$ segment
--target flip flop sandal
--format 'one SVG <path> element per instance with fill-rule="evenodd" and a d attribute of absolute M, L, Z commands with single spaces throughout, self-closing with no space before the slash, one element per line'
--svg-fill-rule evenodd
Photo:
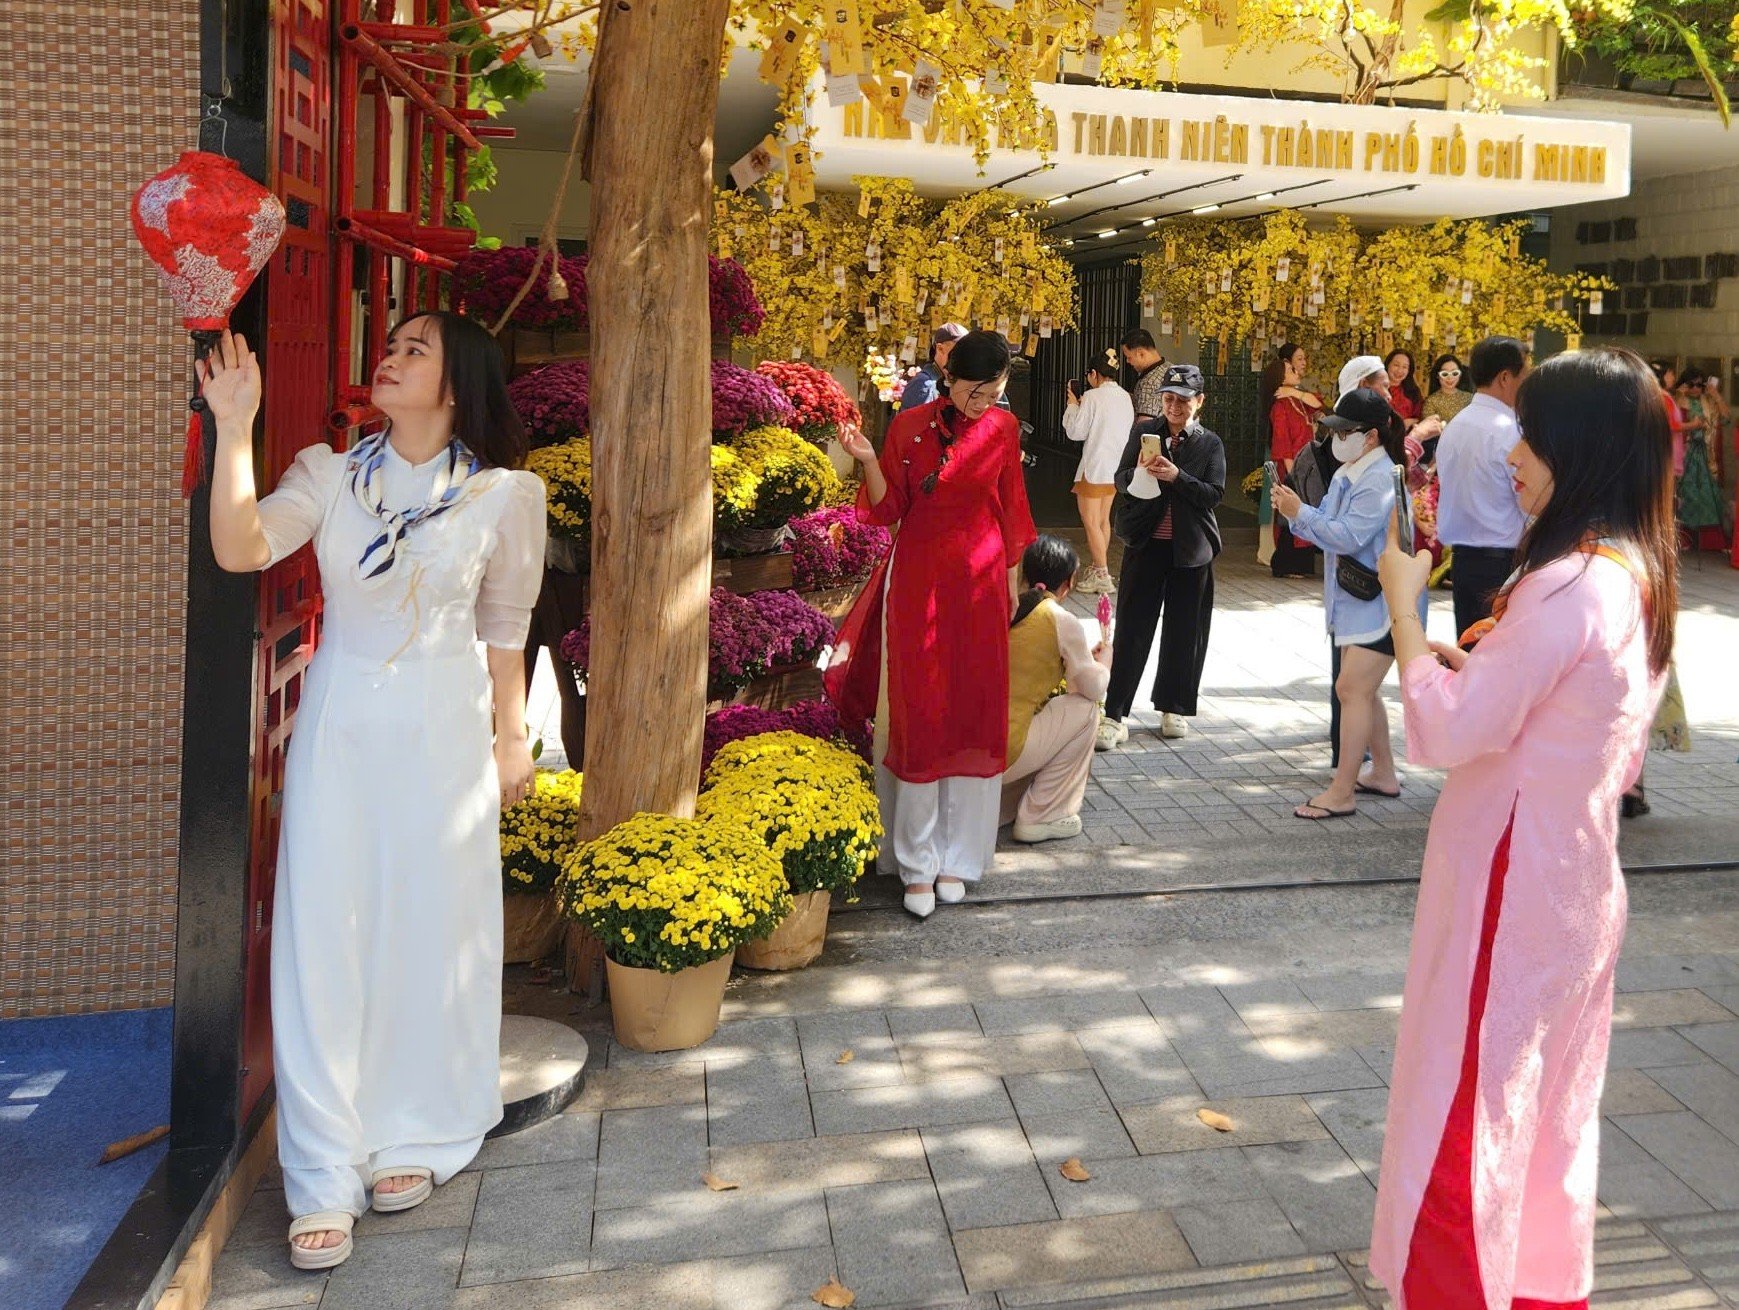
<path fill-rule="evenodd" d="M 375 1170 L 371 1178 L 371 1206 L 378 1213 L 392 1213 L 412 1209 L 427 1200 L 433 1191 L 432 1170 L 418 1166 L 392 1166 Z M 378 1191 L 378 1184 L 385 1179 L 412 1176 L 421 1180 L 411 1188 L 389 1193 Z"/>
<path fill-rule="evenodd" d="M 1355 793 L 1391 799 L 1398 799 L 1401 794 L 1399 787 L 1393 791 L 1389 791 L 1374 787 L 1368 786 L 1362 783 L 1355 783 Z"/>
<path fill-rule="evenodd" d="M 337 1266 L 349 1258 L 353 1251 L 351 1233 L 355 1218 L 347 1212 L 333 1211 L 321 1211 L 294 1218 L 289 1226 L 290 1258 L 293 1267 L 300 1270 L 324 1270 Z M 295 1244 L 294 1239 L 305 1234 L 337 1230 L 343 1234 L 343 1241 L 336 1245 L 311 1248 L 303 1248 Z"/>
<path fill-rule="evenodd" d="M 1343 810 L 1336 810 L 1323 806 L 1307 803 L 1296 808 L 1293 812 L 1294 817 L 1303 820 L 1317 822 L 1352 817 L 1356 812 L 1356 807 Z M 1308 810 L 1320 811 L 1314 814 L 1304 812 Z"/>

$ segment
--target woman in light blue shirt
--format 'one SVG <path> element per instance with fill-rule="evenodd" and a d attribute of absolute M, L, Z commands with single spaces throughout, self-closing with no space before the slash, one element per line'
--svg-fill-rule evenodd
<path fill-rule="evenodd" d="M 1326 617 L 1331 638 L 1342 654 L 1335 689 L 1341 704 L 1339 763 L 1329 787 L 1293 812 L 1297 818 L 1316 821 L 1353 815 L 1358 794 L 1396 797 L 1400 791 L 1387 714 L 1379 691 L 1395 658 L 1389 617 L 1375 573 L 1395 504 L 1394 465 L 1405 463 L 1404 423 L 1379 393 L 1360 389 L 1348 392 L 1320 423 L 1334 431 L 1334 454 L 1340 464 L 1319 507 L 1308 506 L 1289 487 L 1277 486 L 1273 505 L 1298 534 L 1323 547 L 1326 557 L 1324 584 Z M 1370 771 L 1360 775 L 1368 752 Z M 1420 612 L 1423 623 L 1426 600 L 1421 596 Z"/>

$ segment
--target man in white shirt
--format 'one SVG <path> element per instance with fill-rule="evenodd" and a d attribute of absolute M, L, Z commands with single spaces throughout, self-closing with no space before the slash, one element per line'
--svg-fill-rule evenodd
<path fill-rule="evenodd" d="M 1458 635 L 1490 615 L 1492 598 L 1514 570 L 1516 550 L 1527 526 L 1519 503 L 1506 457 L 1520 438 L 1514 408 L 1516 394 L 1529 366 L 1524 345 L 1514 337 L 1496 336 L 1480 341 L 1470 353 L 1470 368 L 1477 395 L 1444 429 L 1435 452 L 1439 482 L 1438 537 L 1453 553 L 1451 569 L 1455 615 Z"/>
<path fill-rule="evenodd" d="M 1077 396 L 1071 383 L 1062 425 L 1069 439 L 1085 444 L 1072 486 L 1085 532 L 1090 559 L 1073 589 L 1086 594 L 1112 593 L 1116 588 L 1107 566 L 1111 529 L 1111 510 L 1116 491 L 1114 480 L 1128 436 L 1136 420 L 1133 401 L 1117 381 L 1119 370 L 1117 350 L 1109 349 L 1089 366 L 1084 394 Z"/>

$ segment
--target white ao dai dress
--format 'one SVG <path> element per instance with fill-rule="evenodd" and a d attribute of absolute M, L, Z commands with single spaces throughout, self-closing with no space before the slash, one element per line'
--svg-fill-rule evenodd
<path fill-rule="evenodd" d="M 501 1114 L 498 1062 L 503 945 L 498 783 L 492 748 L 492 686 L 480 644 L 521 651 L 541 579 L 545 531 L 543 484 L 528 472 L 486 469 L 472 476 L 448 510 L 408 529 L 385 576 L 364 582 L 357 563 L 382 524 L 357 503 L 342 454 L 320 444 L 303 451 L 259 509 L 274 563 L 314 540 L 324 596 L 324 627 L 297 712 L 286 765 L 273 923 L 271 984 L 279 1148 L 289 1212 L 362 1211 L 371 1174 L 390 1165 L 424 1165 L 441 1184 L 467 1164 Z M 424 504 L 445 455 L 414 467 L 389 448 L 381 474 L 384 507 L 402 512 Z"/>

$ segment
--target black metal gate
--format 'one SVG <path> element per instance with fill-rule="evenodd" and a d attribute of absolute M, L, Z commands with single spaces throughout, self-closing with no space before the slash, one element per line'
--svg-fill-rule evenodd
<path fill-rule="evenodd" d="M 1066 380 L 1083 377 L 1089 360 L 1108 348 L 1116 348 L 1125 333 L 1140 326 L 1140 264 L 1135 259 L 1077 269 L 1077 291 L 1080 309 L 1076 328 L 1041 340 L 1032 371 L 1030 410 L 1034 431 L 1029 444 L 1055 450 L 1068 450 L 1070 445 L 1062 430 Z"/>

